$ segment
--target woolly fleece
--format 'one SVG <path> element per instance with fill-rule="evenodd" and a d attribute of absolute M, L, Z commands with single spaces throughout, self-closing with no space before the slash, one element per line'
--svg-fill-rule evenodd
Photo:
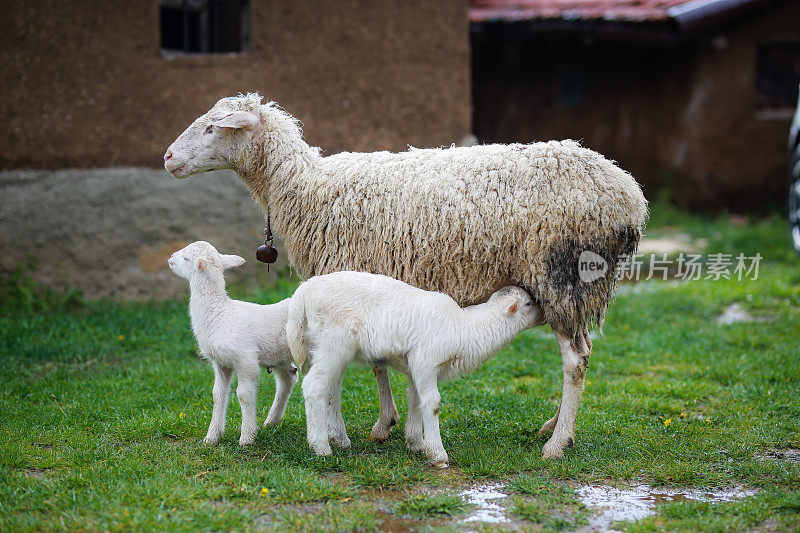
<path fill-rule="evenodd" d="M 325 157 L 303 140 L 299 122 L 271 101 L 263 105 L 258 94 L 221 99 L 208 114 L 246 109 L 260 117 L 264 127 L 233 165 L 266 213 L 269 206 L 273 227 L 283 238 L 291 262 L 302 278 L 345 270 L 383 274 L 423 289 L 447 293 L 461 306 L 484 302 L 493 292 L 506 285 L 518 285 L 528 290 L 542 307 L 550 327 L 577 342 L 594 322 L 601 326 L 615 287 L 615 269 L 620 255 L 634 254 L 648 217 L 648 205 L 636 180 L 615 163 L 571 140 L 518 144 L 409 150 L 405 152 L 343 153 Z M 601 255 L 610 266 L 604 277 L 588 283 L 579 279 L 578 258 L 585 249 Z"/>

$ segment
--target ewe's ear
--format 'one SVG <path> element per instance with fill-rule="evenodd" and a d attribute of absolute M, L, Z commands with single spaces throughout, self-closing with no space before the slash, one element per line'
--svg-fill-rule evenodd
<path fill-rule="evenodd" d="M 221 254 L 222 261 L 222 265 L 223 269 L 227 269 L 236 267 L 244 264 L 246 259 L 236 255 L 231 255 Z"/>
<path fill-rule="evenodd" d="M 509 307 L 508 310 L 508 314 L 511 315 L 515 314 L 518 310 L 518 304 L 517 302 L 513 302 Z"/>
<path fill-rule="evenodd" d="M 212 121 L 213 125 L 221 127 L 237 129 L 254 129 L 260 122 L 256 115 L 247 111 L 235 111 Z"/>

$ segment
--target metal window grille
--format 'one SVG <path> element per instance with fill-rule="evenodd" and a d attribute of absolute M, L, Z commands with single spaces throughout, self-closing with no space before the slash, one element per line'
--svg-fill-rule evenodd
<path fill-rule="evenodd" d="M 160 13 L 161 49 L 167 52 L 176 52 L 188 54 L 210 54 L 243 52 L 247 50 L 249 39 L 250 13 L 248 0 L 160 0 Z"/>

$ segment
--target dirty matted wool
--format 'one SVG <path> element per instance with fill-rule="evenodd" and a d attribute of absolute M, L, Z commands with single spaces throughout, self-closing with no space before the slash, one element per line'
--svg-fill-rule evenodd
<path fill-rule="evenodd" d="M 593 324 L 601 324 L 615 288 L 615 268 L 621 255 L 634 253 L 649 215 L 646 201 L 634 177 L 603 156 L 570 140 L 520 144 L 409 150 L 405 152 L 341 153 L 326 157 L 305 143 L 297 121 L 272 102 L 263 105 L 257 94 L 221 100 L 214 109 L 245 109 L 259 115 L 265 127 L 235 167 L 264 210 L 269 206 L 273 226 L 283 237 L 290 261 L 303 278 L 346 269 L 388 275 L 425 290 L 442 291 L 463 306 L 483 302 L 497 289 L 512 284 L 526 288 L 539 302 L 552 329 L 578 342 Z M 583 251 L 595 252 L 609 264 L 602 278 L 586 283 L 579 278 L 578 258 Z"/>

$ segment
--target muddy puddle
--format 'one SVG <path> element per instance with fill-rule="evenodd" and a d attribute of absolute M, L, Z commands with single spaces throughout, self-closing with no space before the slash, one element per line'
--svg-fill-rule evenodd
<path fill-rule="evenodd" d="M 756 322 L 763 322 L 771 320 L 766 317 L 755 317 L 751 315 L 738 303 L 733 303 L 725 309 L 723 313 L 717 318 L 717 324 L 726 325 L 737 323 Z"/>
<path fill-rule="evenodd" d="M 576 492 L 583 504 L 594 512 L 589 521 L 589 529 L 606 531 L 614 522 L 635 521 L 657 513 L 656 506 L 661 503 L 685 501 L 724 502 L 744 498 L 755 494 L 754 490 L 739 488 L 720 490 L 668 488 L 658 488 L 646 485 L 638 485 L 623 489 L 601 485 L 580 487 Z"/>
<path fill-rule="evenodd" d="M 467 522 L 505 523 L 511 520 L 506 516 L 504 507 L 499 505 L 498 501 L 508 498 L 508 494 L 502 492 L 503 485 L 495 484 L 489 484 L 462 491 L 459 495 L 474 508 L 467 518 L 462 521 Z"/>

